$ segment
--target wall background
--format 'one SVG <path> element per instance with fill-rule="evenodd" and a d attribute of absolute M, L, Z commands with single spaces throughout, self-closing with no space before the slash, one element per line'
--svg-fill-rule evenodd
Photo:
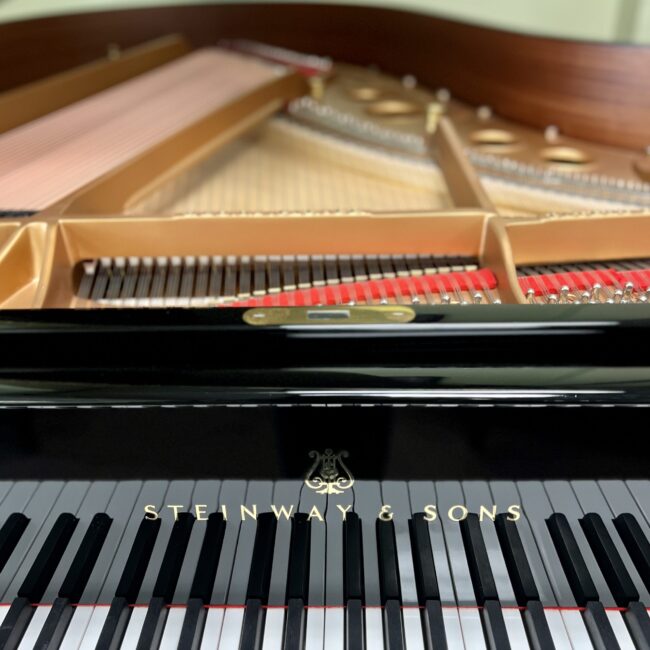
<path fill-rule="evenodd" d="M 629 42 L 650 44 L 650 0 L 352 0 L 319 0 L 347 4 L 368 4 L 406 9 L 512 30 L 536 34 L 588 40 Z M 0 0 L 0 23 L 51 15 L 106 10 L 121 8 L 189 4 L 209 4 L 213 2 L 231 2 L 236 0 Z"/>

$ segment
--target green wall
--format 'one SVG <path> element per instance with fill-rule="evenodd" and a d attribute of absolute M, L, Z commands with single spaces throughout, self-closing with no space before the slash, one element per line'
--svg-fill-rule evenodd
<path fill-rule="evenodd" d="M 650 44 L 650 0 L 357 0 L 346 4 L 368 4 L 410 9 L 523 32 L 572 38 L 607 41 L 627 41 Z M 168 5 L 209 3 L 213 0 L 194 0 L 185 3 L 181 0 L 0 0 L 0 22 L 4 22 L 54 14 L 73 13 L 119 8 Z M 233 0 L 220 0 L 227 3 Z"/>

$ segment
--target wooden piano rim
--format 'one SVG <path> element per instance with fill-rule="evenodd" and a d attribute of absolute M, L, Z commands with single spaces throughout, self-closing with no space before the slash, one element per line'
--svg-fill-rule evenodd
<path fill-rule="evenodd" d="M 498 115 L 541 128 L 553 122 L 564 134 L 596 142 L 640 149 L 650 144 L 650 47 L 591 43 L 528 36 L 480 27 L 400 10 L 368 7 L 284 4 L 166 7 L 100 12 L 44 18 L 0 25 L 0 41 L 5 45 L 0 52 L 1 91 L 92 60 L 105 54 L 108 42 L 127 47 L 173 32 L 185 33 L 194 46 L 205 46 L 227 38 L 248 38 L 363 65 L 373 62 L 389 73 L 414 75 L 428 87 L 448 87 L 454 96 L 474 104 L 489 104 Z"/>

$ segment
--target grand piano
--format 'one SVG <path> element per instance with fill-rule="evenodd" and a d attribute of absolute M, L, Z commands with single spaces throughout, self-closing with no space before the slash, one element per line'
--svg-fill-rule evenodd
<path fill-rule="evenodd" d="M 46 17 L 0 24 L 0 393 L 0 648 L 244 650 L 650 649 L 650 492 L 646 432 L 650 393 L 650 119 L 650 48 L 532 36 L 395 9 L 307 4 L 229 4 L 132 9 Z"/>

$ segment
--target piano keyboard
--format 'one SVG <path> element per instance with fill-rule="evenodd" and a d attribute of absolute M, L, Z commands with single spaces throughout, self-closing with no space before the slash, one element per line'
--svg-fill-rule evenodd
<path fill-rule="evenodd" d="M 596 303 L 613 304 L 646 303 L 650 295 L 650 259 L 604 262 L 564 264 L 560 265 L 519 267 L 518 272 L 520 286 L 529 302 L 545 304 L 592 304 Z"/>
<path fill-rule="evenodd" d="M 77 297 L 100 305 L 125 307 L 206 306 L 298 306 L 344 304 L 494 304 L 500 303 L 494 275 L 488 269 L 479 269 L 477 261 L 466 256 L 413 255 L 327 255 L 155 257 L 104 258 L 81 262 Z"/>
<path fill-rule="evenodd" d="M 397 650 L 464 649 L 626 649 L 650 647 L 650 481 L 444 482 L 359 481 L 336 494 L 320 494 L 301 481 L 160 480 L 111 482 L 0 482 L 0 648 L 130 649 L 346 649 Z"/>

